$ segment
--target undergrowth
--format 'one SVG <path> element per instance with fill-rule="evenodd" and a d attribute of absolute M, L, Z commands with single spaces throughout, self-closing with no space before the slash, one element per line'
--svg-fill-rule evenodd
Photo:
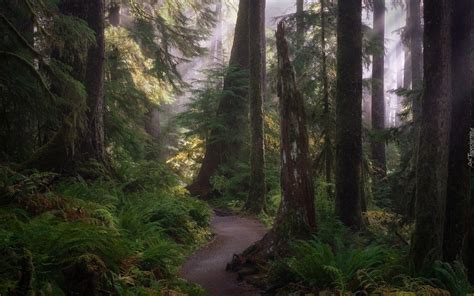
<path fill-rule="evenodd" d="M 174 176 L 167 171 L 162 164 L 147 162 L 135 164 L 133 170 L 130 163 L 126 165 L 128 175 L 121 177 L 128 182 L 106 180 L 87 181 L 79 177 L 58 178 L 56 174 L 33 172 L 21 174 L 4 167 L 0 167 L 0 224 L 0 252 L 4 259 L 0 260 L 0 295 L 24 295 L 33 293 L 44 295 L 70 295 L 75 293 L 82 295 L 162 295 L 168 290 L 191 295 L 203 295 L 202 289 L 179 278 L 179 268 L 188 254 L 208 240 L 210 236 L 208 228 L 211 212 L 205 203 L 190 198 Z"/>
<path fill-rule="evenodd" d="M 303 241 L 296 241 L 291 244 L 289 257 L 274 261 L 269 266 L 267 284 L 276 295 L 427 295 L 469 295 L 473 292 L 468 280 L 464 266 L 459 262 L 448 263 L 438 261 L 431 267 L 420 273 L 415 273 L 408 258 L 410 226 L 400 224 L 400 218 L 394 214 L 380 210 L 371 210 L 366 213 L 366 221 L 369 223 L 366 232 L 354 234 L 343 226 L 334 213 L 334 201 L 326 196 L 326 189 L 322 187 L 317 190 L 316 208 L 318 231 L 311 240 Z"/>

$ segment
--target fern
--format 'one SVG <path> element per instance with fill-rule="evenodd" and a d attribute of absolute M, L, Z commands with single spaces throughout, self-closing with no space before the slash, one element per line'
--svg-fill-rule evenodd
<path fill-rule="evenodd" d="M 447 290 L 454 296 L 463 296 L 467 295 L 472 292 L 472 288 L 468 279 L 466 270 L 464 266 L 460 261 L 456 261 L 451 264 L 446 262 L 436 261 L 433 266 L 433 272 L 435 279 L 433 280 L 434 284 L 440 288 Z"/>
<path fill-rule="evenodd" d="M 364 283 L 359 281 L 358 273 L 363 270 L 370 270 L 381 267 L 384 263 L 386 252 L 382 247 L 375 245 L 362 249 L 353 248 L 334 253 L 330 246 L 320 242 L 317 238 L 307 241 L 300 241 L 294 244 L 292 250 L 295 255 L 286 261 L 290 271 L 297 275 L 304 283 L 312 287 L 321 289 L 328 288 L 336 288 L 342 290 L 356 291 L 360 288 L 364 288 Z"/>

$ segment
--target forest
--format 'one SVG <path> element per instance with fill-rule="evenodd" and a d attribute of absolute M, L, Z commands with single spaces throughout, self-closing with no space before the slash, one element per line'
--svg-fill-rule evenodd
<path fill-rule="evenodd" d="M 470 0 L 0 0 L 0 277 L 0 296 L 82 296 L 121 295 L 192 296 L 433 295 L 474 296 L 474 2 Z"/>

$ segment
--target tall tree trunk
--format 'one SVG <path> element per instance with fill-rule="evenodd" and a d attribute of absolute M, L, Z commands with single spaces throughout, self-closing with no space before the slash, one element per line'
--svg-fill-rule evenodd
<path fill-rule="evenodd" d="M 315 230 L 316 225 L 315 217 L 313 181 L 308 159 L 308 138 L 303 97 L 296 87 L 295 73 L 289 58 L 288 45 L 285 38 L 285 32 L 283 23 L 279 23 L 276 34 L 278 57 L 278 95 L 280 99 L 281 150 L 281 180 L 282 198 L 273 229 L 278 241 L 299 238 L 308 238 Z"/>
<path fill-rule="evenodd" d="M 338 5 L 337 32 L 337 78 L 336 111 L 336 213 L 344 224 L 354 230 L 358 230 L 363 227 L 360 190 L 362 155 L 362 143 L 361 139 L 362 129 L 361 109 L 362 93 L 362 43 L 361 0 L 340 1 Z"/>
<path fill-rule="evenodd" d="M 332 143 L 330 133 L 330 123 L 331 119 L 329 107 L 329 92 L 328 79 L 327 66 L 326 43 L 326 19 L 325 14 L 326 4 L 326 0 L 320 0 L 320 6 L 321 4 L 320 13 L 321 37 L 321 46 L 322 50 L 321 55 L 321 65 L 322 87 L 323 111 L 324 117 L 323 115 L 324 125 L 325 125 L 323 134 L 324 140 L 325 149 L 324 156 L 324 161 L 325 183 L 331 183 L 332 179 L 332 162 L 333 154 Z M 333 196 L 332 189 L 329 185 L 327 191 L 328 196 Z"/>
<path fill-rule="evenodd" d="M 471 162 L 470 171 L 470 212 L 468 218 L 467 228 L 464 247 L 464 263 L 468 271 L 468 276 L 470 281 L 474 286 L 474 255 L 472 251 L 474 248 L 474 164 L 474 152 L 470 148 L 470 158 Z M 470 108 L 471 112 L 470 121 L 470 147 L 472 147 L 473 143 L 472 137 L 474 136 L 474 80 L 472 76 L 471 76 L 470 87 L 471 85 L 470 98 Z M 470 42 L 471 44 L 471 57 L 470 55 L 471 75 L 474 74 L 474 5 L 471 4 L 471 38 Z"/>
<path fill-rule="evenodd" d="M 373 27 L 374 33 L 374 42 L 376 45 L 376 51 L 373 55 L 372 76 L 372 131 L 376 134 L 371 141 L 371 150 L 375 173 L 377 179 L 382 179 L 386 174 L 386 166 L 385 141 L 379 136 L 385 128 L 385 102 L 384 79 L 384 57 L 385 15 L 385 0 L 374 0 L 374 23 Z"/>
<path fill-rule="evenodd" d="M 296 39 L 297 45 L 296 44 L 297 50 L 301 50 L 303 46 L 304 42 L 304 0 L 296 0 L 296 27 L 297 41 Z"/>
<path fill-rule="evenodd" d="M 470 63 L 471 49 L 470 39 L 471 17 L 471 1 L 454 1 L 451 36 L 452 44 L 451 60 L 452 74 L 452 119 L 449 145 L 449 158 L 446 209 L 446 216 L 444 242 L 444 260 L 451 261 L 461 258 L 462 249 L 470 203 L 470 170 L 466 158 L 469 153 L 469 137 L 471 113 L 470 107 L 472 79 Z"/>
<path fill-rule="evenodd" d="M 224 80 L 223 95 L 220 100 L 217 112 L 217 116 L 222 127 L 211 130 L 210 135 L 206 144 L 206 152 L 199 172 L 195 181 L 190 185 L 187 188 L 193 196 L 199 196 L 202 198 L 208 198 L 213 192 L 210 179 L 221 165 L 228 164 L 236 158 L 241 156 L 242 152 L 244 137 L 242 134 L 246 129 L 246 119 L 248 111 L 248 99 L 247 101 L 248 90 L 243 89 L 241 85 L 236 85 L 235 76 L 236 71 L 248 70 L 249 64 L 249 31 L 248 22 L 249 0 L 240 0 L 232 50 L 229 63 L 231 67 Z M 239 86 L 238 90 L 232 89 Z M 232 135 L 231 139 L 228 138 Z"/>
<path fill-rule="evenodd" d="M 411 55 L 411 48 L 410 44 L 411 40 L 411 23 L 412 21 L 410 4 L 411 0 L 407 0 L 406 11 L 406 17 L 404 34 L 402 36 L 402 42 L 404 46 L 404 64 L 403 87 L 410 90 L 412 81 L 411 62 L 412 62 Z"/>
<path fill-rule="evenodd" d="M 423 86 L 423 69 L 422 65 L 423 61 L 422 44 L 421 11 L 420 13 L 420 0 L 408 0 L 407 15 L 407 27 L 406 31 L 410 57 L 410 62 L 409 71 L 410 79 L 405 78 L 404 87 L 411 89 L 421 91 Z M 420 127 L 421 111 L 421 98 L 412 98 L 413 131 L 412 132 L 412 152 L 409 169 L 410 171 L 407 179 L 409 180 L 407 193 L 408 199 L 405 210 L 407 220 L 413 221 L 415 217 L 416 189 L 416 168 L 419 148 L 418 147 Z"/>
<path fill-rule="evenodd" d="M 88 122 L 84 137 L 83 147 L 83 151 L 88 157 L 103 163 L 105 162 L 104 129 L 104 74 L 105 52 L 104 19 L 104 0 L 91 0 L 87 2 L 87 13 L 86 20 L 89 26 L 95 33 L 96 44 L 92 45 L 89 49 L 87 55 L 87 60 L 84 83 L 87 93 L 87 107 L 88 105 L 87 118 Z"/>
<path fill-rule="evenodd" d="M 295 55 L 294 66 L 296 73 L 297 77 L 301 77 L 303 74 L 305 60 L 304 62 L 303 50 L 305 39 L 305 33 L 304 4 L 304 0 L 296 0 L 296 15 L 295 13 L 296 19 L 296 51 Z"/>
<path fill-rule="evenodd" d="M 223 38 L 223 5 L 222 0 L 218 0 L 216 4 L 215 12 L 217 24 L 214 32 L 215 34 L 214 38 L 212 42 L 209 56 L 211 65 L 216 62 L 222 62 L 223 56 L 222 57 L 223 51 L 223 46 L 222 42 Z"/>
<path fill-rule="evenodd" d="M 416 179 L 416 220 L 411 249 L 411 256 L 417 270 L 430 265 L 433 261 L 442 259 L 445 214 L 448 170 L 449 138 L 451 121 L 451 73 L 450 0 L 425 0 L 424 5 L 425 26 L 424 33 L 424 75 L 425 79 L 422 103 L 422 111 Z"/>
<path fill-rule="evenodd" d="M 250 112 L 251 143 L 250 186 L 248 195 L 245 206 L 246 211 L 258 214 L 264 211 L 265 207 L 265 197 L 266 189 L 265 180 L 264 137 L 263 91 L 263 78 L 265 69 L 262 63 L 263 56 L 262 43 L 262 28 L 261 23 L 265 18 L 265 0 L 255 0 L 250 3 L 249 10 L 249 28 L 253 28 L 249 33 L 249 47 L 250 79 L 249 90 Z"/>
<path fill-rule="evenodd" d="M 404 71 L 401 64 L 398 62 L 403 52 L 403 45 L 401 41 L 397 43 L 396 48 L 396 59 L 397 63 L 396 67 L 397 75 L 396 73 L 397 85 L 397 89 L 399 89 L 403 88 L 404 82 L 403 78 L 404 74 Z M 399 115 L 401 111 L 401 107 L 402 97 L 398 95 L 396 95 L 395 117 L 394 121 L 394 125 L 395 127 L 399 127 L 401 123 L 401 119 Z"/>
<path fill-rule="evenodd" d="M 410 19 L 409 20 L 409 33 L 410 43 L 411 63 L 412 89 L 416 90 L 420 90 L 423 86 L 423 69 L 422 34 L 421 21 L 420 0 L 409 0 Z M 413 121 L 415 122 L 415 126 L 420 120 L 422 111 L 421 108 L 421 100 L 415 100 L 413 103 Z M 419 128 L 415 133 L 416 137 L 418 136 Z"/>
<path fill-rule="evenodd" d="M 304 100 L 296 86 L 295 71 L 290 61 L 288 45 L 285 36 L 285 30 L 283 22 L 278 23 L 276 35 L 278 62 L 278 83 L 277 87 L 280 105 L 280 137 L 281 173 L 280 178 L 282 198 L 272 229 L 259 241 L 245 250 L 242 255 L 236 256 L 226 268 L 236 272 L 246 264 L 257 265 L 261 263 L 267 263 L 269 259 L 287 255 L 290 242 L 299 239 L 309 239 L 316 230 L 316 224 L 314 202 L 314 190 L 309 161 L 309 149 Z"/>

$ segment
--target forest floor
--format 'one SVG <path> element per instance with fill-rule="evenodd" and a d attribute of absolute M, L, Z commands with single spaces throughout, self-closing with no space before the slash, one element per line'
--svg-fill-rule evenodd
<path fill-rule="evenodd" d="M 184 264 L 181 271 L 181 276 L 190 282 L 196 283 L 202 286 L 206 291 L 206 296 L 251 296 L 262 295 L 259 291 L 244 282 L 238 282 L 236 273 L 226 272 L 226 264 L 232 260 L 233 254 L 238 254 L 242 252 L 253 243 L 262 238 L 267 231 L 264 225 L 256 219 L 238 216 L 234 214 L 229 214 L 217 210 L 211 222 L 211 226 L 212 230 L 215 235 L 213 240 L 205 247 L 194 253 Z"/>

